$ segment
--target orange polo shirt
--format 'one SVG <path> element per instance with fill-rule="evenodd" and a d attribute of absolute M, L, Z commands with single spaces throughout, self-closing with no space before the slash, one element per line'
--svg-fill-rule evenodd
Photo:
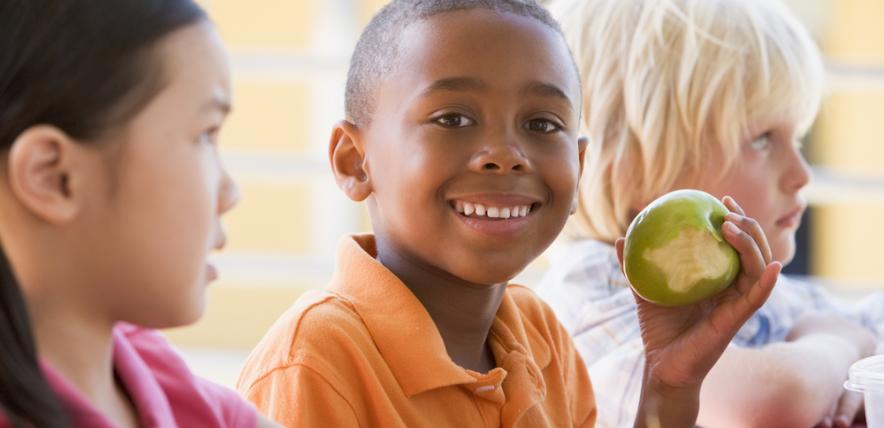
<path fill-rule="evenodd" d="M 490 345 L 498 367 L 484 374 L 459 367 L 448 356 L 442 338 L 428 313 L 406 285 L 375 259 L 375 242 L 371 234 L 345 238 L 339 246 L 334 277 L 328 290 L 306 292 L 275 324 L 248 358 L 236 387 L 266 415 L 289 427 L 349 427 L 366 426 L 389 427 L 593 427 L 596 416 L 593 392 L 583 364 L 568 334 L 560 325 L 549 307 L 523 286 L 508 286 L 490 332 Z"/>

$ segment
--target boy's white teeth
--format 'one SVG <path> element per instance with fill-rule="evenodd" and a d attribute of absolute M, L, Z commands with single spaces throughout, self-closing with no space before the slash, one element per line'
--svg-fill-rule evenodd
<path fill-rule="evenodd" d="M 469 203 L 464 203 L 464 206 L 463 213 L 468 216 L 472 214 L 475 210 L 473 204 Z"/>
<path fill-rule="evenodd" d="M 498 218 L 507 219 L 512 218 L 525 217 L 531 212 L 531 205 L 522 205 L 510 207 L 503 207 L 487 206 L 482 204 L 459 201 L 455 201 L 454 205 L 457 212 L 467 216 Z"/>

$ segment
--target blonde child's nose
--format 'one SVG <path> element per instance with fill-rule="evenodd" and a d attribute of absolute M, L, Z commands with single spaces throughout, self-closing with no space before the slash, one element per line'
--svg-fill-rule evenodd
<path fill-rule="evenodd" d="M 792 147 L 788 155 L 790 157 L 786 160 L 787 166 L 784 176 L 784 185 L 787 190 L 799 190 L 803 188 L 809 183 L 812 176 L 812 171 L 800 151 L 799 147 Z"/>

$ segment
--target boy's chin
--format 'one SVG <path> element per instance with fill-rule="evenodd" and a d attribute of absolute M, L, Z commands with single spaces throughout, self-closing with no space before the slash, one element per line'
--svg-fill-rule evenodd
<path fill-rule="evenodd" d="M 493 271 L 484 265 L 484 269 L 466 269 L 457 275 L 462 280 L 479 285 L 487 285 L 489 286 L 503 283 L 507 283 L 518 275 L 522 269 L 514 271 L 508 270 L 505 272 L 497 271 Z"/>
<path fill-rule="evenodd" d="M 770 242 L 773 260 L 778 261 L 784 266 L 788 265 L 794 258 L 796 250 L 795 239 L 793 234 L 788 237 L 783 239 L 779 242 Z"/>

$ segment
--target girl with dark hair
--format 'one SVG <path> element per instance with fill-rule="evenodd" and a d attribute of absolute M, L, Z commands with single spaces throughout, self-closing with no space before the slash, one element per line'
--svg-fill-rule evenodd
<path fill-rule="evenodd" d="M 218 219 L 238 201 L 237 188 L 220 164 L 216 144 L 218 131 L 230 106 L 229 68 L 222 43 L 201 9 L 190 0 L 0 0 L 0 249 L 0 426 L 75 427 L 135 426 L 246 427 L 272 424 L 232 392 L 195 377 L 155 329 L 185 325 L 196 321 L 203 312 L 205 285 L 216 277 L 215 269 L 206 263 L 207 252 L 223 247 L 225 239 Z"/>

